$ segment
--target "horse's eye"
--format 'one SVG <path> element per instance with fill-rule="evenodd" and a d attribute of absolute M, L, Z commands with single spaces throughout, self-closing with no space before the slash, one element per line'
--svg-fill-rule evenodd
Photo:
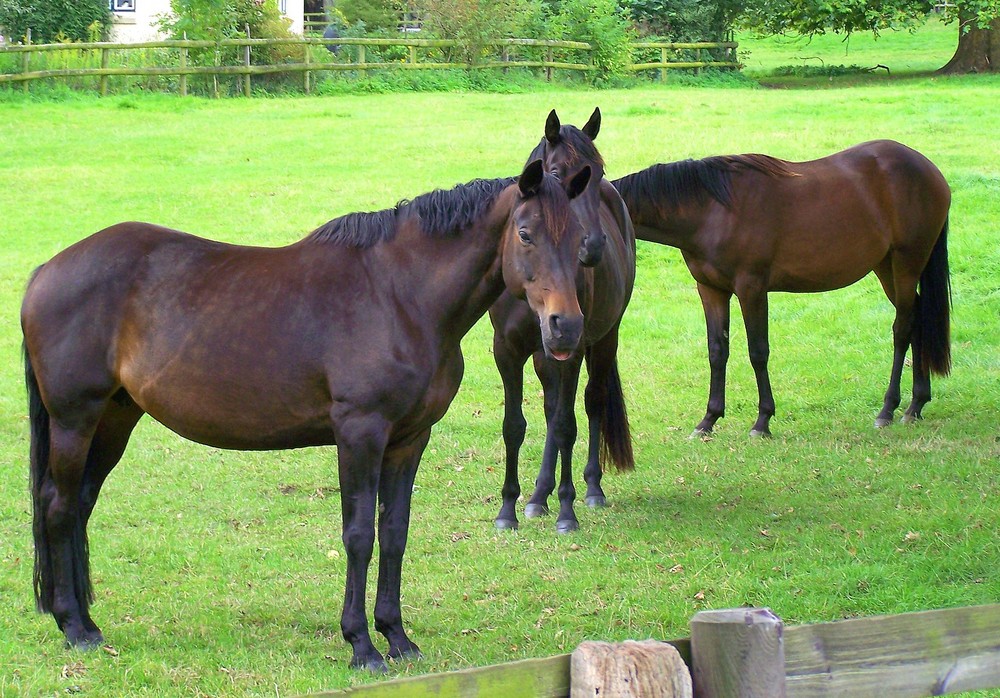
<path fill-rule="evenodd" d="M 532 239 L 530 234 L 527 230 L 522 228 L 518 232 L 520 240 L 523 244 L 528 245 L 532 244 Z"/>

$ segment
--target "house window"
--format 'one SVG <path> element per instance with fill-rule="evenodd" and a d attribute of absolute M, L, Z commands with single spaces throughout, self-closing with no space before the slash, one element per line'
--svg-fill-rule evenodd
<path fill-rule="evenodd" d="M 282 14 L 286 14 L 287 16 L 287 0 L 279 0 L 279 9 Z"/>
<path fill-rule="evenodd" d="M 109 0 L 109 9 L 115 12 L 135 12 L 135 5 L 137 0 Z"/>

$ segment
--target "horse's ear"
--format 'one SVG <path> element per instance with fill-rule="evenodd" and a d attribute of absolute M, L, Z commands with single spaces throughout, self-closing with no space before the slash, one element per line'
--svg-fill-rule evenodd
<path fill-rule="evenodd" d="M 584 191 L 589 183 L 592 173 L 590 165 L 588 165 L 583 168 L 573 177 L 568 186 L 567 194 L 570 200 L 574 199 Z"/>
<path fill-rule="evenodd" d="M 559 134 L 561 125 L 555 109 L 552 109 L 547 118 L 545 126 L 545 137 L 549 142 L 549 143 L 554 145 L 558 143 L 560 139 L 560 134 Z"/>
<path fill-rule="evenodd" d="M 586 124 L 582 129 L 583 132 L 593 140 L 595 140 L 599 132 L 601 123 L 601 113 L 599 107 L 595 107 L 595 110 Z"/>
<path fill-rule="evenodd" d="M 542 183 L 544 173 L 542 159 L 537 159 L 528 164 L 518 179 L 518 185 L 521 192 L 525 197 L 532 196 L 538 193 Z"/>

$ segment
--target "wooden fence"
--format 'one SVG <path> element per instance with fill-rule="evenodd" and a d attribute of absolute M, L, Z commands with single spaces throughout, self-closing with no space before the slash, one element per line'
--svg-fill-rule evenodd
<path fill-rule="evenodd" d="M 692 638 L 668 642 L 676 648 L 694 676 L 694 698 L 920 698 L 1000 687 L 1000 604 L 902 614 L 787 627 L 766 609 L 736 609 L 698 613 L 691 619 Z M 509 698 L 566 698 L 572 689 L 569 654 L 542 659 L 532 659 L 494 666 L 382 682 L 339 691 L 312 694 L 311 698 L 354 696 L 361 698 L 483 698 L 494 695 Z"/>
<path fill-rule="evenodd" d="M 96 77 L 101 95 L 108 93 L 108 76 L 177 76 L 180 94 L 188 94 L 187 78 L 193 74 L 213 77 L 213 95 L 218 96 L 218 77 L 237 76 L 242 82 L 242 93 L 251 96 L 251 76 L 280 73 L 301 73 L 304 92 L 311 92 L 315 73 L 322 71 L 357 71 L 363 75 L 370 70 L 426 70 L 456 68 L 478 69 L 514 67 L 544 69 L 549 79 L 553 70 L 578 71 L 595 70 L 589 58 L 590 44 L 583 42 L 524 39 L 506 39 L 488 44 L 494 57 L 475 64 L 454 63 L 422 56 L 420 52 L 455 48 L 459 44 L 452 40 L 424 39 L 405 36 L 393 39 L 300 37 L 285 39 L 229 39 L 220 41 L 170 40 L 124 44 L 100 42 L 93 43 L 38 44 L 10 44 L 0 47 L 0 57 L 19 56 L 20 60 L 2 61 L 7 67 L 0 74 L 0 84 L 19 82 L 27 91 L 30 81 L 59 78 Z M 646 53 L 660 51 L 660 60 L 630 65 L 632 71 L 660 70 L 660 80 L 665 80 L 669 69 L 700 69 L 706 67 L 739 68 L 735 58 L 736 42 L 665 43 L 641 42 L 634 44 L 635 50 Z M 75 51 L 80 63 L 93 62 L 99 56 L 101 66 L 67 67 L 32 69 L 32 57 Z M 253 50 L 267 47 L 298 47 L 302 59 L 283 63 L 265 64 L 253 62 Z M 146 49 L 161 49 L 151 56 L 160 58 L 163 65 L 112 65 L 112 57 Z M 405 57 L 399 60 L 369 59 L 368 48 L 405 50 Z M 237 49 L 242 55 L 241 65 L 223 65 L 219 57 L 224 49 Z M 195 65 L 191 59 L 191 50 L 215 52 L 213 65 Z M 726 53 L 727 61 L 702 60 L 701 51 L 715 48 Z M 677 52 L 694 52 L 695 60 L 675 60 Z M 527 59 L 518 54 L 528 48 L 536 55 Z M 329 48 L 334 47 L 346 57 L 335 56 Z"/>

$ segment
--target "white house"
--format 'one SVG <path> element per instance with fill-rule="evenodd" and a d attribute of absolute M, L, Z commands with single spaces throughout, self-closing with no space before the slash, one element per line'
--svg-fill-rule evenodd
<path fill-rule="evenodd" d="M 166 38 L 158 30 L 157 21 L 162 16 L 170 14 L 170 0 L 108 0 L 114 16 L 113 30 L 110 39 L 115 42 L 132 43 Z M 291 31 L 298 34 L 303 34 L 304 0 L 278 0 L 279 10 L 292 22 Z"/>

